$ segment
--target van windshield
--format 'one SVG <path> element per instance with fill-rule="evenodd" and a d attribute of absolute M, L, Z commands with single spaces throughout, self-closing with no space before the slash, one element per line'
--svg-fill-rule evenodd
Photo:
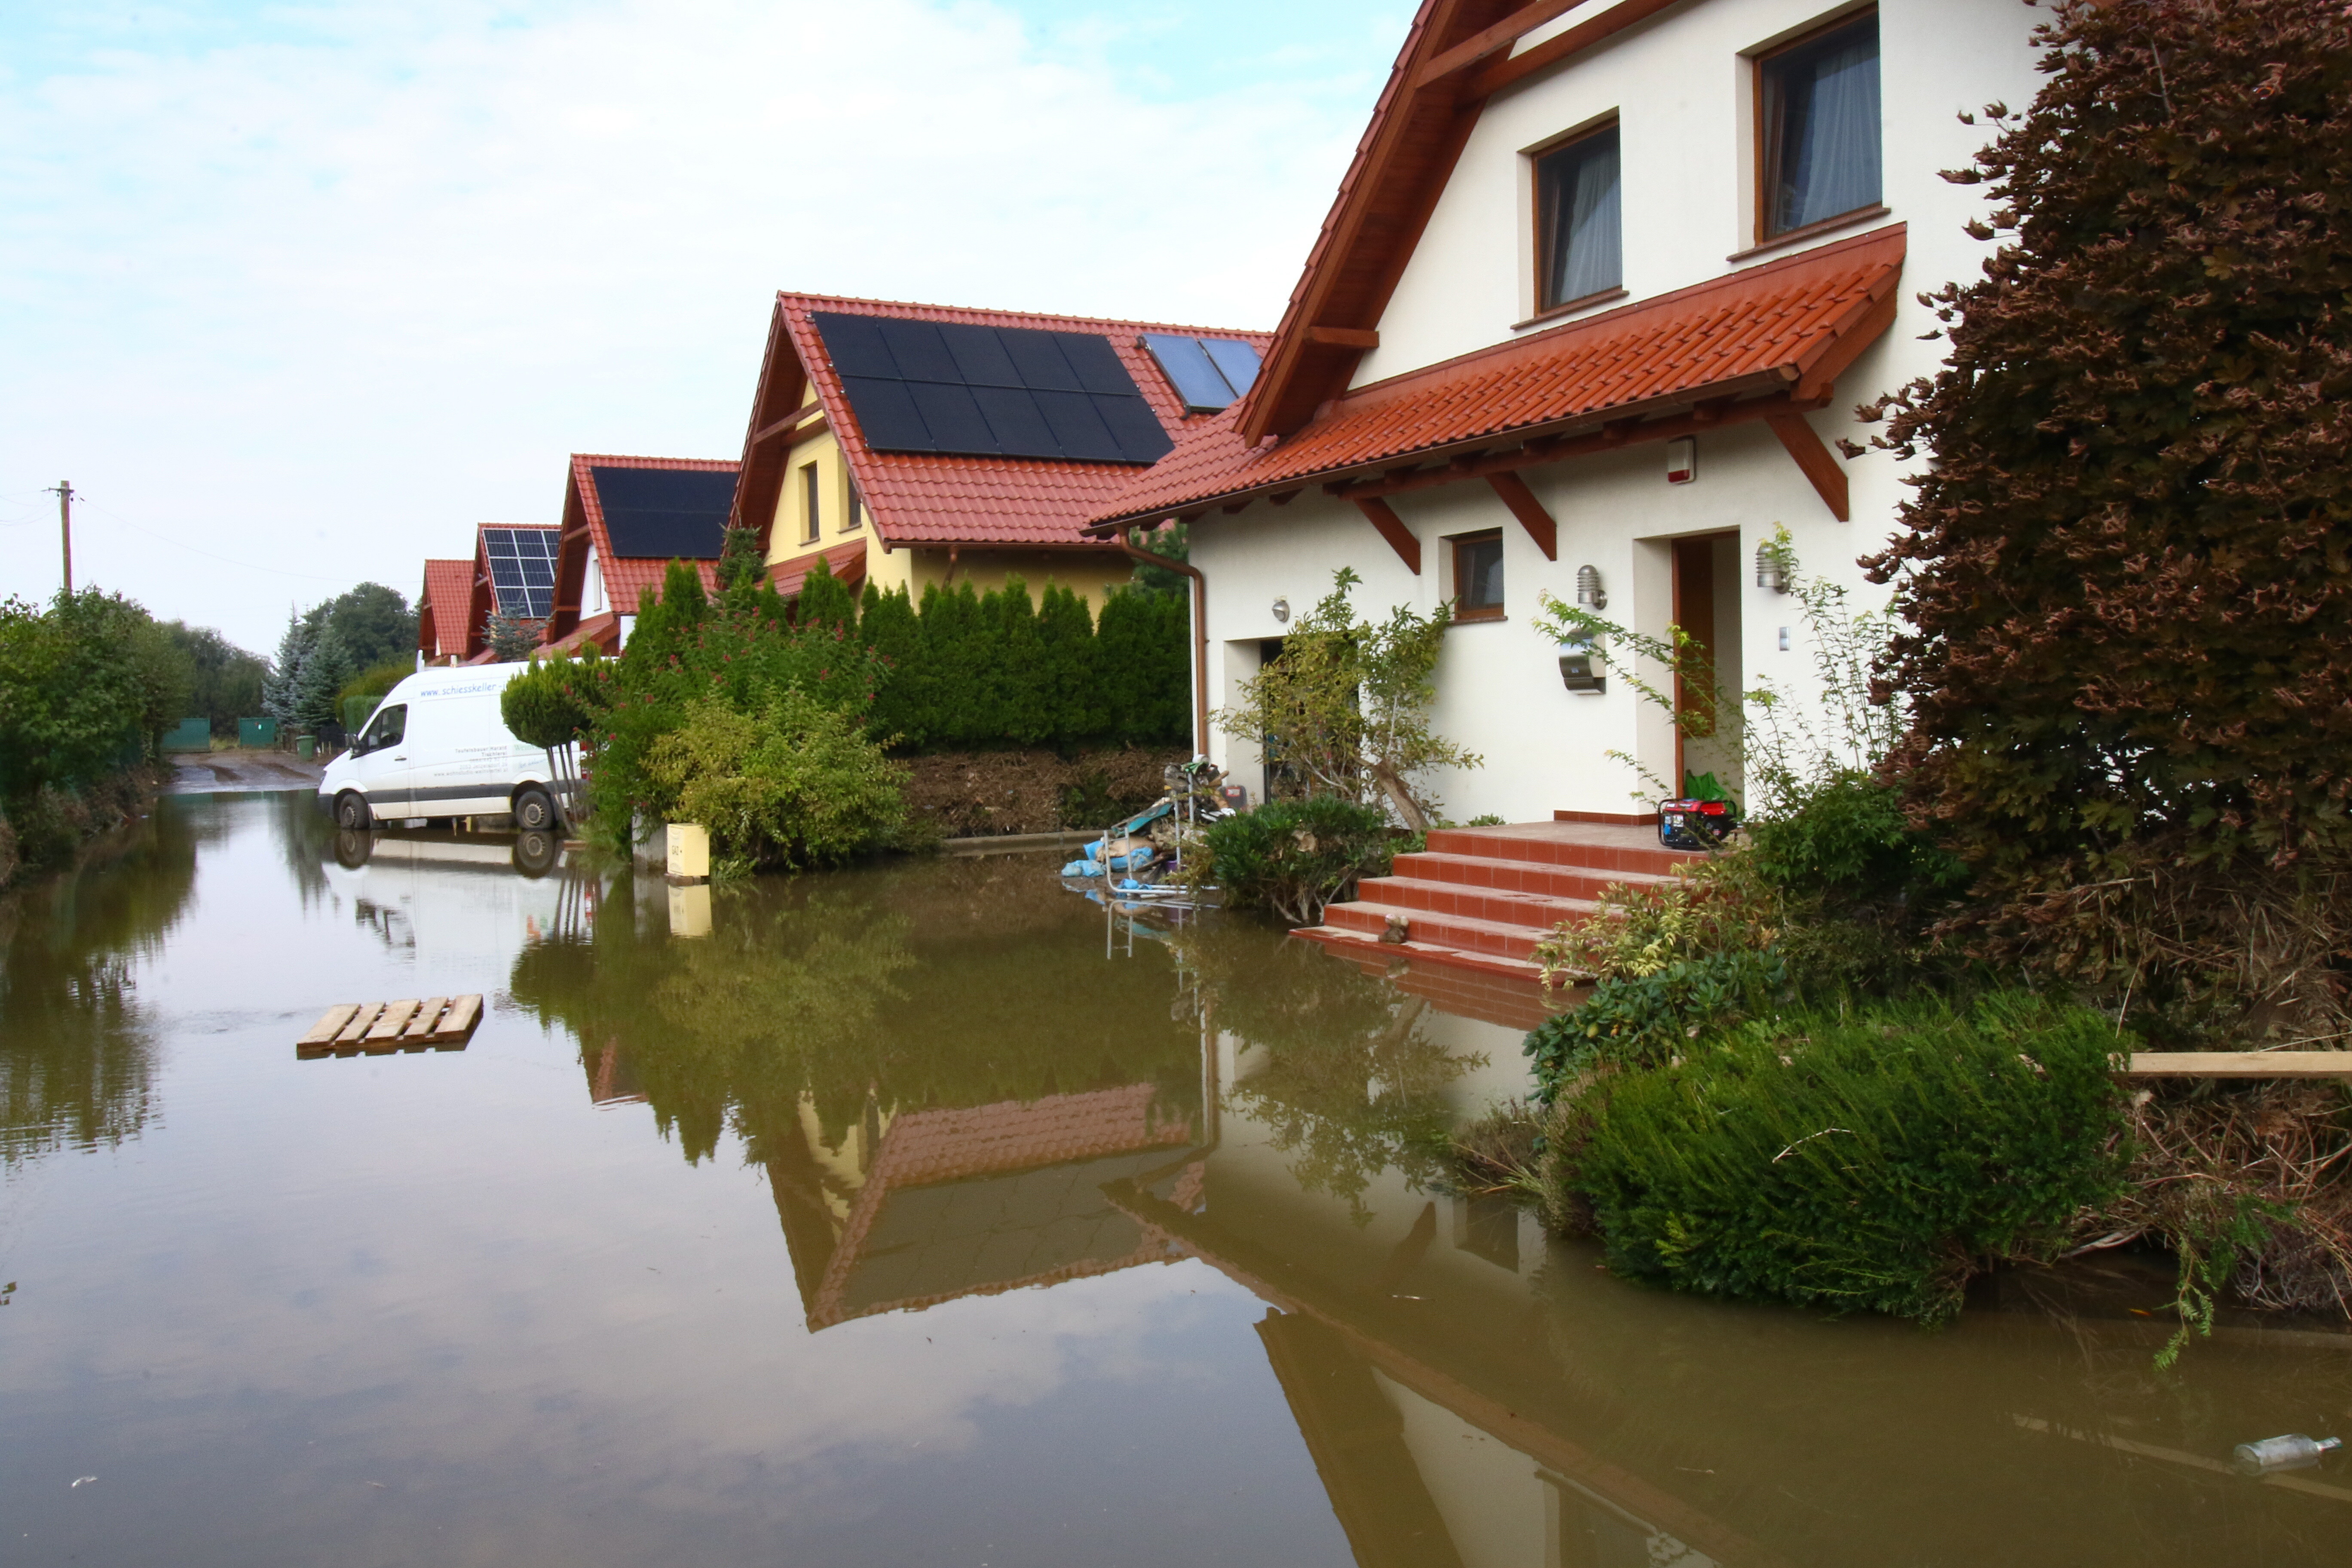
<path fill-rule="evenodd" d="M 405 704 L 381 710 L 370 723 L 358 746 L 353 748 L 355 752 L 367 752 L 399 743 L 404 735 Z"/>

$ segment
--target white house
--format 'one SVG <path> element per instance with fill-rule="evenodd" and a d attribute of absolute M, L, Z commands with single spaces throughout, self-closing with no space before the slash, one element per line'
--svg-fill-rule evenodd
<path fill-rule="evenodd" d="M 1945 182 L 1990 136 L 1957 118 L 1998 100 L 2021 108 L 2035 93 L 2034 10 L 2018 0 L 1898 0 L 1826 5 L 1819 0 L 1424 0 L 1248 397 L 1188 437 L 1096 521 L 1104 530 L 1184 518 L 1207 592 L 1200 673 L 1213 704 L 1226 706 L 1343 563 L 1361 574 L 1358 608 L 1459 606 L 1439 669 L 1438 730 L 1486 758 L 1484 767 L 1434 780 L 1447 816 L 1635 820 L 1638 777 L 1610 751 L 1629 752 L 1663 780 L 1723 764 L 1617 679 L 1598 693 L 1568 690 L 1556 645 L 1531 626 L 1541 592 L 1574 602 L 1581 571 L 1598 581 L 1609 617 L 1654 636 L 1677 623 L 1710 642 L 1728 690 L 1763 680 L 1801 693 L 1813 668 L 1794 601 L 1758 582 L 1756 549 L 1785 523 L 1801 567 L 1883 602 L 1854 563 L 1890 536 L 1905 469 L 1887 453 L 1841 458 L 1837 440 L 1868 441 L 1853 406 L 1937 367 L 1942 347 L 1919 291 L 1973 276 L 1990 247 L 1962 231 L 1986 206 L 1982 188 Z M 1255 793 L 1264 784 L 1255 746 L 1216 734 L 1213 752 Z"/>

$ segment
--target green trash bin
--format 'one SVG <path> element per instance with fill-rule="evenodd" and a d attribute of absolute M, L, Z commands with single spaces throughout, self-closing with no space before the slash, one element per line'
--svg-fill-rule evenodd
<path fill-rule="evenodd" d="M 303 760 L 310 760 L 315 756 L 318 742 L 314 737 L 306 735 L 298 738 L 296 744 L 297 755 Z"/>

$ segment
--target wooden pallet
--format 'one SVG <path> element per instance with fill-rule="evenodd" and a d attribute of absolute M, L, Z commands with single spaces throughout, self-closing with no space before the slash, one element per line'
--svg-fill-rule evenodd
<path fill-rule="evenodd" d="M 296 1045 L 298 1058 L 393 1053 L 397 1051 L 462 1050 L 482 1018 L 482 995 L 474 994 L 457 996 L 339 1005 L 327 1010 Z"/>

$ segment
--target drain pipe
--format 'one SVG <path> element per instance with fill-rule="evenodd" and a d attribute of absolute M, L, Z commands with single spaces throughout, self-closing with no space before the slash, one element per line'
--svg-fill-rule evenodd
<path fill-rule="evenodd" d="M 1135 561 L 1180 574 L 1190 579 L 1193 626 L 1192 679 L 1194 755 L 1205 756 L 1209 751 L 1209 728 L 1206 684 L 1207 625 L 1205 601 L 1205 581 L 1200 570 L 1190 563 L 1156 554 L 1135 546 L 1123 528 L 1117 538 L 1121 550 Z"/>

